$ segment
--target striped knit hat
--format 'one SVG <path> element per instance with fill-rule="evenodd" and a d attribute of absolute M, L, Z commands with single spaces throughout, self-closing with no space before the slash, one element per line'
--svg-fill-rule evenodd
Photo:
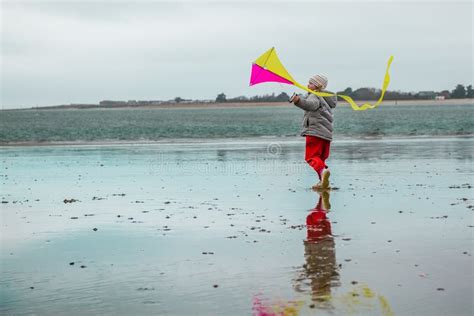
<path fill-rule="evenodd" d="M 325 76 L 321 75 L 315 75 L 309 79 L 309 82 L 322 90 L 326 88 L 328 83 L 328 79 Z"/>

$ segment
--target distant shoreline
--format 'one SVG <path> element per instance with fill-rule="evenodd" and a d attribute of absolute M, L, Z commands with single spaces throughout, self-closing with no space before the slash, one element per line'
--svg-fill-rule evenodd
<path fill-rule="evenodd" d="M 305 139 L 298 135 L 292 136 L 284 136 L 278 137 L 268 136 L 246 137 L 212 138 L 165 138 L 157 140 L 134 140 L 112 141 L 103 140 L 93 141 L 42 141 L 0 142 L 0 149 L 24 147 L 26 148 L 39 147 L 117 147 L 128 146 L 126 147 L 144 146 L 179 147 L 179 150 L 191 150 L 197 147 L 206 146 L 210 147 L 223 145 L 236 146 L 248 145 L 260 146 L 277 143 L 280 145 L 290 144 L 302 144 Z M 403 136 L 399 135 L 391 136 L 367 136 L 351 138 L 342 136 L 332 142 L 334 145 L 352 143 L 379 142 L 420 142 L 444 140 L 470 141 L 474 138 L 474 134 L 461 134 L 459 135 L 435 135 Z"/>
<path fill-rule="evenodd" d="M 96 105 L 98 106 L 83 107 L 85 108 L 70 106 L 71 107 L 57 106 L 52 106 L 29 108 L 5 109 L 1 109 L 1 111 L 30 110 L 77 110 L 100 109 L 175 109 L 187 109 L 185 108 L 193 109 L 232 108 L 261 107 L 279 107 L 290 106 L 290 103 L 286 102 L 258 102 L 254 103 L 250 102 L 234 103 L 231 102 L 227 103 L 174 103 L 144 106 L 121 106 L 107 107 Z M 381 106 L 396 106 L 419 105 L 431 105 L 435 106 L 450 105 L 474 105 L 474 99 L 469 99 L 464 99 L 431 100 L 386 100 L 382 101 Z M 377 101 L 354 101 L 359 105 L 366 103 L 373 104 Z M 338 106 L 349 106 L 348 102 L 342 101 L 338 101 Z"/>
<path fill-rule="evenodd" d="M 208 108 L 229 108 L 252 107 L 260 106 L 265 107 L 272 107 L 270 106 L 281 107 L 293 105 L 288 102 L 266 102 L 250 103 L 245 103 L 214 103 L 202 104 L 198 103 L 180 104 L 169 104 L 158 106 L 151 106 L 137 107 L 140 108 Z M 474 99 L 451 99 L 447 100 L 406 100 L 398 101 L 390 100 L 382 101 L 380 105 L 398 106 L 417 105 L 474 105 Z M 366 103 L 373 104 L 377 101 L 354 101 L 359 105 Z M 350 106 L 346 101 L 338 101 L 338 106 Z M 126 107 L 129 108 L 138 108 L 136 107 Z"/>

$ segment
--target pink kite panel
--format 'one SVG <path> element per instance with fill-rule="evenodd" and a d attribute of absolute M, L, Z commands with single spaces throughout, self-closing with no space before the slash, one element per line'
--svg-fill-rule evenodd
<path fill-rule="evenodd" d="M 265 69 L 256 64 L 252 64 L 251 76 L 250 81 L 250 86 L 260 83 L 267 82 L 276 82 L 288 84 L 293 85 L 293 82 L 290 81 Z"/>

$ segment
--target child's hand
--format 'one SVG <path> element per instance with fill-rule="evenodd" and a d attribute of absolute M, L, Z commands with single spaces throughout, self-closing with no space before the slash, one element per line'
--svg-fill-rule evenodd
<path fill-rule="evenodd" d="M 300 99 L 297 93 L 293 93 L 293 95 L 289 98 L 289 102 L 292 103 L 297 104 L 300 100 Z"/>
<path fill-rule="evenodd" d="M 297 95 L 296 95 L 292 98 L 292 102 L 295 104 L 296 104 L 300 101 L 300 97 Z"/>

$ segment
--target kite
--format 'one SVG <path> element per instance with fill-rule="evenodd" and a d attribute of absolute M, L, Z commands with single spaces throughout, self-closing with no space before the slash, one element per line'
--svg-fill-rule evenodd
<path fill-rule="evenodd" d="M 350 104 L 353 110 L 359 111 L 368 109 L 372 109 L 378 106 L 382 101 L 387 88 L 390 82 L 390 77 L 389 72 L 390 66 L 393 60 L 393 56 L 390 56 L 387 65 L 383 84 L 380 97 L 376 103 L 374 104 L 365 103 L 360 106 L 356 104 L 352 98 L 346 95 L 330 93 L 328 92 L 319 92 L 313 91 L 298 83 L 287 71 L 277 56 L 275 48 L 272 47 L 254 61 L 252 65 L 250 82 L 250 86 L 265 82 L 274 82 L 293 85 L 310 93 L 323 97 L 332 96 L 336 96 L 341 98 Z"/>

